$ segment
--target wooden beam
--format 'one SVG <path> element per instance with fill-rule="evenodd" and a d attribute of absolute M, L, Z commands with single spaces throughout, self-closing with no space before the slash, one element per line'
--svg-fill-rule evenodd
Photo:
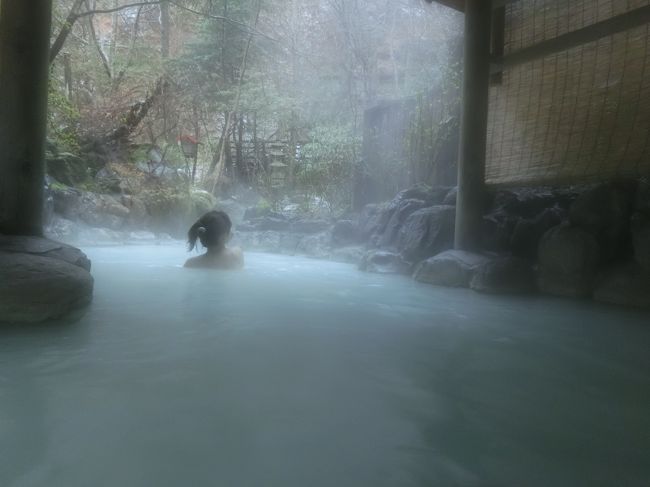
<path fill-rule="evenodd" d="M 456 210 L 455 248 L 462 250 L 477 250 L 481 248 L 480 236 L 484 209 L 485 185 L 485 170 L 487 135 L 490 65 L 491 22 L 492 15 L 491 0 L 466 0 L 465 21 L 463 87 L 458 168 L 458 190 Z"/>
<path fill-rule="evenodd" d="M 36 0 L 28 1 L 2 1 L 2 15 L 0 19 L 0 148 L 2 155 L 0 162 L 0 234 L 15 235 L 42 235 L 42 227 L 45 143 L 46 137 L 50 34 L 52 0 Z"/>
<path fill-rule="evenodd" d="M 491 56 L 494 58 L 502 58 L 505 51 L 505 31 L 506 11 L 506 7 L 500 7 L 492 10 L 492 34 Z M 501 84 L 503 76 L 503 72 L 491 73 L 491 84 Z"/>
<path fill-rule="evenodd" d="M 585 44 L 596 41 L 602 38 L 650 23 L 650 6 L 644 6 L 620 15 L 562 35 L 520 50 L 500 58 L 495 58 L 490 71 L 494 74 L 511 67 L 532 61 Z"/>
<path fill-rule="evenodd" d="M 461 12 L 465 12 L 465 0 L 425 0 L 429 3 L 435 2 L 454 9 Z M 492 8 L 496 9 L 504 7 L 509 4 L 513 3 L 520 0 L 492 0 Z"/>
<path fill-rule="evenodd" d="M 463 12 L 465 8 L 465 0 L 425 0 L 429 3 L 435 2 L 458 11 Z"/>
<path fill-rule="evenodd" d="M 493 0 L 493 4 L 492 5 L 493 9 L 496 9 L 507 6 L 507 5 L 515 2 L 520 0 Z"/>

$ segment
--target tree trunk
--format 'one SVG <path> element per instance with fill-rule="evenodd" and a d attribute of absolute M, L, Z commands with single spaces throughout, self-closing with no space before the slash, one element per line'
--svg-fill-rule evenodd
<path fill-rule="evenodd" d="M 237 174 L 236 172 L 236 168 L 233 168 L 232 151 L 230 140 L 231 131 L 227 135 L 224 145 L 225 150 L 224 154 L 225 162 L 225 174 L 230 175 L 233 180 L 235 179 Z"/>
<path fill-rule="evenodd" d="M 222 28 L 221 51 L 221 71 L 223 76 L 225 76 L 226 70 L 226 64 L 227 44 L 228 40 L 227 31 L 227 24 L 226 19 L 228 16 L 228 0 L 224 0 L 223 13 Z"/>
<path fill-rule="evenodd" d="M 46 134 L 49 52 L 52 0 L 34 0 L 30 2 L 22 1 L 3 1 L 0 22 L 0 149 L 2 153 L 0 160 L 0 233 L 23 235 L 42 235 L 45 138 Z"/>
<path fill-rule="evenodd" d="M 112 79 L 113 75 L 110 61 L 98 39 L 96 33 L 94 25 L 94 18 L 92 15 L 88 17 L 88 25 L 90 34 L 92 38 L 92 41 L 95 46 L 102 63 L 102 65 L 109 79 Z M 93 9 L 87 0 L 86 6 L 89 11 Z"/>
<path fill-rule="evenodd" d="M 224 112 L 224 123 L 222 128 L 222 132 L 216 149 L 209 169 L 208 174 L 212 174 L 216 169 L 221 159 L 222 155 L 222 148 L 225 142 L 226 136 L 226 132 L 228 129 L 228 124 L 229 112 Z"/>
<path fill-rule="evenodd" d="M 244 52 L 244 55 L 240 66 L 239 77 L 237 88 L 237 92 L 233 112 L 236 113 L 238 111 L 241 97 L 242 86 L 246 71 L 249 52 L 253 38 L 253 34 L 251 30 Z M 223 169 L 223 153 L 225 144 L 222 148 L 221 153 L 216 168 L 216 176 L 212 188 L 211 193 L 214 193 Z M 253 29 L 257 27 L 261 10 L 261 0 L 256 1 L 255 15 L 252 24 Z M 231 116 L 229 114 L 226 120 L 226 132 L 230 131 Z M 229 138 L 226 136 L 225 141 Z"/>
<path fill-rule="evenodd" d="M 62 26 L 60 31 L 50 49 L 49 56 L 49 62 L 52 63 L 60 52 L 72 29 L 78 17 L 78 12 L 85 0 L 76 0 L 70 10 L 68 15 Z"/>
<path fill-rule="evenodd" d="M 259 169 L 260 164 L 259 151 L 259 147 L 257 135 L 257 113 L 255 110 L 253 113 L 252 127 L 253 133 L 253 151 L 255 164 L 254 171 L 254 176 L 256 175 Z"/>
<path fill-rule="evenodd" d="M 201 136 L 200 129 L 199 111 L 198 110 L 196 100 L 192 106 L 193 115 L 194 133 L 195 140 L 198 142 Z M 191 175 L 191 185 L 193 185 L 195 181 L 197 169 L 198 159 L 198 150 L 194 158 L 193 165 Z"/>
<path fill-rule="evenodd" d="M 145 100 L 136 103 L 130 107 L 129 111 L 124 118 L 124 123 L 110 134 L 107 138 L 109 140 L 125 142 L 137 128 L 147 115 L 149 111 L 154 104 L 165 92 L 169 83 L 163 78 L 159 78 L 153 92 L 149 94 Z"/>
<path fill-rule="evenodd" d="M 72 69 L 70 55 L 66 52 L 63 57 L 64 71 L 64 80 L 66 96 L 69 102 L 73 102 L 73 88 Z"/>
<path fill-rule="evenodd" d="M 160 18 L 161 40 L 161 56 L 163 60 L 169 59 L 170 53 L 170 22 L 169 3 L 166 1 L 162 1 L 160 4 Z"/>
<path fill-rule="evenodd" d="M 244 120 L 243 114 L 240 114 L 237 127 L 238 127 L 237 135 L 236 150 L 237 165 L 239 166 L 240 170 L 241 177 L 244 181 L 248 182 L 248 168 L 244 157 L 243 144 Z"/>

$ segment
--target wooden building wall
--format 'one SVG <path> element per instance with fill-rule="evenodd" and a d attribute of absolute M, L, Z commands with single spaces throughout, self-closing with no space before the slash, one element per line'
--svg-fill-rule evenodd
<path fill-rule="evenodd" d="M 500 83 L 491 85 L 488 136 L 486 179 L 488 184 L 530 184 L 583 182 L 650 175 L 650 23 L 555 54 L 505 69 Z M 504 56 L 527 47 L 649 5 L 650 0 L 519 0 L 506 6 Z"/>

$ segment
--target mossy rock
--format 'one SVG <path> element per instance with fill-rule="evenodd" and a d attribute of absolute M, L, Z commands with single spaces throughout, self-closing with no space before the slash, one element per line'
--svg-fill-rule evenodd
<path fill-rule="evenodd" d="M 216 200 L 209 192 L 198 190 L 182 190 L 172 187 L 160 187 L 145 191 L 139 195 L 145 204 L 152 219 L 152 226 L 158 231 L 169 233 L 176 237 L 183 237 L 193 222 L 201 215 L 215 208 Z"/>
<path fill-rule="evenodd" d="M 88 183 L 91 180 L 87 164 L 82 158 L 76 155 L 68 153 L 60 153 L 55 156 L 54 155 L 46 160 L 47 173 L 58 181 L 69 186 L 76 186 L 84 183 Z"/>

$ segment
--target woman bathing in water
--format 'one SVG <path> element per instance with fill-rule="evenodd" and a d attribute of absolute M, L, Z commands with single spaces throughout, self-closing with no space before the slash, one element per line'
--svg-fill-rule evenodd
<path fill-rule="evenodd" d="M 230 238 L 232 224 L 230 219 L 226 213 L 221 211 L 210 211 L 197 220 L 188 232 L 188 242 L 190 251 L 196 247 L 198 239 L 207 250 L 205 254 L 187 260 L 184 266 L 192 268 L 237 269 L 243 268 L 244 264 L 243 254 L 240 248 L 227 248 L 226 244 Z"/>

